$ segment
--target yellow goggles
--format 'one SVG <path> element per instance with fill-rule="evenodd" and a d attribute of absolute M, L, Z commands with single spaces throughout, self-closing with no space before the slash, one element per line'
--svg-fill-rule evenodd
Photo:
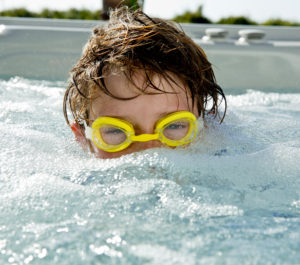
<path fill-rule="evenodd" d="M 188 144 L 196 137 L 198 128 L 197 123 L 197 119 L 193 113 L 186 111 L 180 111 L 178 112 L 172 113 L 160 119 L 156 124 L 155 130 L 154 134 L 142 134 L 136 136 L 132 124 L 127 121 L 110 117 L 99 117 L 93 122 L 91 127 L 85 126 L 85 130 L 86 138 L 92 140 L 97 147 L 107 152 L 117 152 L 125 149 L 133 142 L 145 142 L 153 140 L 158 140 L 167 145 L 173 147 Z"/>

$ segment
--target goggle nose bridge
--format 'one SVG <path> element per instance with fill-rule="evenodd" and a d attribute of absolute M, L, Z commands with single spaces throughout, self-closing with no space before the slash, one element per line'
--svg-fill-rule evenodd
<path fill-rule="evenodd" d="M 153 140 L 155 140 L 159 139 L 159 134 L 157 133 L 155 134 L 143 134 L 136 136 L 132 136 L 129 138 L 133 141 L 141 142 L 145 142 Z"/>

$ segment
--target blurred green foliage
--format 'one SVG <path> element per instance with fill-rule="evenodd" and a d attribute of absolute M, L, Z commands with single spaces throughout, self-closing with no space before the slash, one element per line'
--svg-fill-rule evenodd
<path fill-rule="evenodd" d="M 37 13 L 31 12 L 27 10 L 24 8 L 17 8 L 15 9 L 5 10 L 0 12 L 0 15 L 3 16 L 22 17 L 37 17 Z"/>
<path fill-rule="evenodd" d="M 181 15 L 176 16 L 173 20 L 180 23 L 212 23 L 210 20 L 203 15 L 203 7 L 201 4 L 195 12 L 187 11 Z"/>
<path fill-rule="evenodd" d="M 217 24 L 231 24 L 248 25 L 257 25 L 257 23 L 246 17 L 242 16 L 238 16 L 236 17 L 230 16 L 230 17 L 219 19 L 221 20 L 217 21 Z"/>
<path fill-rule="evenodd" d="M 203 7 L 201 4 L 196 11 L 185 11 L 183 14 L 175 16 L 173 20 L 180 23 L 207 23 L 228 24 L 251 25 L 262 25 L 285 26 L 300 26 L 300 23 L 294 22 L 278 19 L 270 19 L 262 23 L 258 23 L 254 21 L 247 17 L 242 16 L 238 16 L 234 17 L 232 16 L 223 18 L 216 22 L 212 21 L 203 14 Z M 78 9 L 72 8 L 66 11 L 60 11 L 56 10 L 44 9 L 39 13 L 30 11 L 24 8 L 17 8 L 15 9 L 5 10 L 0 12 L 0 16 L 23 17 L 51 18 L 64 19 L 77 19 L 96 20 L 100 19 L 101 15 L 101 10 L 92 11 L 85 9 Z M 123 4 L 127 5 L 134 10 L 143 7 L 144 0 L 124 0 Z"/>
<path fill-rule="evenodd" d="M 274 19 L 270 19 L 265 22 L 261 24 L 263 25 L 267 25 L 280 26 L 300 26 L 300 23 L 287 21 L 288 20 Z"/>
<path fill-rule="evenodd" d="M 245 16 L 231 16 L 223 18 L 216 22 L 212 22 L 209 18 L 205 17 L 203 13 L 203 6 L 201 5 L 197 10 L 193 12 L 189 11 L 184 12 L 182 15 L 177 15 L 173 20 L 180 23 L 206 23 L 227 24 L 249 25 L 266 25 L 287 26 L 300 26 L 300 23 L 291 22 L 283 20 L 277 19 L 270 19 L 263 23 L 258 23 Z"/>
<path fill-rule="evenodd" d="M 0 16 L 24 17 L 45 18 L 66 19 L 80 19 L 95 20 L 99 20 L 100 18 L 101 10 L 92 11 L 85 9 L 77 10 L 79 9 L 72 8 L 66 11 L 60 11 L 56 10 L 44 9 L 40 12 L 38 13 L 29 11 L 24 8 L 17 8 L 15 9 L 7 10 L 0 12 Z"/>

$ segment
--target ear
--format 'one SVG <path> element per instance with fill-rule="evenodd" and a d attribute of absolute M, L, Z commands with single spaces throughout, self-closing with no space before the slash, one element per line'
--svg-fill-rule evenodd
<path fill-rule="evenodd" d="M 70 127 L 75 137 L 75 140 L 84 148 L 86 148 L 88 144 L 88 141 L 85 136 L 82 127 L 76 122 L 74 120 L 70 126 Z"/>

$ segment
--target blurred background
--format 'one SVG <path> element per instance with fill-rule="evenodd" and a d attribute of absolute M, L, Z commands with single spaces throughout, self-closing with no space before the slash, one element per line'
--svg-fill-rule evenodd
<path fill-rule="evenodd" d="M 265 91 L 281 91 L 298 92 L 300 88 L 299 74 L 300 70 L 300 0 L 141 0 L 28 0 L 0 0 L 0 78 L 7 80 L 16 76 L 20 76 L 28 79 L 64 81 L 68 78 L 70 69 L 74 66 L 81 54 L 82 48 L 88 39 L 92 28 L 106 22 L 102 21 L 108 18 L 108 8 L 117 6 L 121 3 L 129 6 L 133 9 L 141 8 L 149 15 L 174 20 L 180 23 L 183 30 L 198 44 L 204 49 L 214 69 L 219 84 L 229 93 L 242 93 L 249 89 L 255 89 Z"/>
<path fill-rule="evenodd" d="M 267 25 L 275 25 L 296 26 L 300 26 L 300 1 L 298 0 L 234 0 L 137 0 L 125 0 L 124 3 L 130 6 L 142 7 L 145 12 L 150 15 L 168 19 L 173 19 L 179 22 L 208 23 L 233 24 L 256 25 L 254 24 Z M 0 16 L 37 17 L 57 18 L 80 19 L 105 19 L 107 16 L 105 12 L 109 6 L 117 6 L 120 0 L 62 0 L 0 0 Z"/>

